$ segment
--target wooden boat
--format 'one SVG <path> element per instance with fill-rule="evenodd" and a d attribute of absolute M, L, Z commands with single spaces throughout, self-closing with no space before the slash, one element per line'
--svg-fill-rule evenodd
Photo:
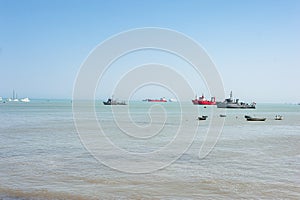
<path fill-rule="evenodd" d="M 198 120 L 205 120 L 209 117 L 207 116 L 200 116 L 199 115 Z"/>
<path fill-rule="evenodd" d="M 248 117 L 247 119 L 246 117 L 247 121 L 264 121 L 267 119 L 265 118 L 252 117 Z"/>

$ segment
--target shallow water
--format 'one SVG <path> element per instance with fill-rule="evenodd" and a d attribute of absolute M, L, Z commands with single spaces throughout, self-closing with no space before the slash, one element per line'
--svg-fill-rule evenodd
<path fill-rule="evenodd" d="M 185 113 L 181 113 L 177 103 L 160 104 L 166 113 L 166 122 L 157 120 L 155 108 L 151 114 L 147 113 L 152 104 L 144 102 L 132 102 L 129 107 L 132 119 L 137 125 L 146 127 L 151 122 L 159 126 L 163 125 L 161 132 L 145 142 L 139 143 L 127 139 L 120 134 L 109 106 L 103 106 L 99 101 L 96 107 L 97 120 L 102 124 L 103 130 L 110 133 L 110 139 L 119 146 L 129 151 L 144 152 L 150 152 L 165 145 L 176 135 L 174 131 L 178 128 L 181 119 L 192 129 L 198 128 L 198 132 L 191 146 L 178 160 L 160 170 L 151 173 L 139 174 L 120 172 L 104 165 L 92 156 L 85 148 L 80 140 L 74 124 L 72 112 L 72 105 L 71 101 L 37 100 L 27 103 L 8 103 L 0 105 L 0 199 L 114 199 L 119 198 L 130 199 L 192 199 L 196 198 L 227 199 L 253 198 L 268 199 L 300 199 L 300 106 L 289 104 L 258 104 L 256 110 L 228 110 L 218 109 L 219 112 L 227 114 L 222 133 L 216 145 L 209 155 L 202 159 L 198 157 L 200 148 L 206 132 L 209 128 L 210 121 L 197 121 L 195 116 L 190 115 L 190 111 L 198 108 L 199 115 L 209 115 L 208 119 L 212 118 L 211 108 L 197 107 L 188 102 L 181 105 L 186 108 Z M 130 128 L 127 118 L 127 107 L 113 107 L 119 111 L 121 125 Z M 248 122 L 244 119 L 244 115 L 251 115 L 267 117 L 266 122 Z M 276 114 L 283 115 L 284 119 L 280 121 L 273 120 Z M 112 154 L 110 159 L 121 159 L 116 155 Z M 160 160 L 167 160 L 168 155 L 164 155 Z M 157 113 L 161 112 L 161 107 L 157 107 Z"/>

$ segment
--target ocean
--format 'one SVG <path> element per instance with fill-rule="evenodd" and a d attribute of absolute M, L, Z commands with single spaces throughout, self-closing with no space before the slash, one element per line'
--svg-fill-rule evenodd
<path fill-rule="evenodd" d="M 169 163 L 150 172 L 137 173 L 143 168 L 148 169 L 155 161 L 148 159 L 148 165 L 139 164 L 139 159 L 135 164 L 113 151 L 108 153 L 103 151 L 103 155 L 108 156 L 110 161 L 120 161 L 120 166 L 112 166 L 104 163 L 89 152 L 88 148 L 77 128 L 73 119 L 72 104 L 71 100 L 33 100 L 29 103 L 15 102 L 0 103 L 0 199 L 155 199 L 300 199 L 300 106 L 295 104 L 257 104 L 257 109 L 253 110 L 242 109 L 236 110 L 217 109 L 218 113 L 226 113 L 224 125 L 216 144 L 209 154 L 203 158 L 199 158 L 199 153 L 201 146 L 206 138 L 205 134 L 213 125 L 210 120 L 214 114 L 211 107 L 196 106 L 189 102 L 185 102 L 181 104 L 172 102 L 156 104 L 145 102 L 132 102 L 127 106 L 113 106 L 114 114 L 111 106 L 104 106 L 101 101 L 96 101 L 95 116 L 109 139 L 118 147 L 127 151 L 146 154 L 161 149 L 176 137 L 176 131 L 180 125 L 184 126 L 183 132 L 188 133 L 197 130 L 190 146 L 177 158 L 171 159 L 172 153 L 160 154 L 159 161 Z M 147 128 L 146 133 L 161 126 L 153 135 L 138 132 L 122 137 L 137 127 Z M 249 122 L 245 120 L 244 115 L 260 116 L 268 118 L 265 122 Z M 207 115 L 208 119 L 204 121 L 197 120 L 197 116 Z M 274 120 L 275 115 L 282 115 L 284 120 Z M 182 139 L 182 145 L 186 145 L 186 141 Z M 119 126 L 126 127 L 121 131 Z M 155 125 L 149 127 L 149 123 Z M 118 123 L 114 122 L 117 117 Z M 142 137 L 135 141 L 138 136 Z M 180 140 L 177 145 L 181 146 Z"/>

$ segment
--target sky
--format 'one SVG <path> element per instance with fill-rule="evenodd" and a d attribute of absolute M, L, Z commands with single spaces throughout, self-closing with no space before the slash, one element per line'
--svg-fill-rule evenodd
<path fill-rule="evenodd" d="M 234 95 L 246 101 L 289 103 L 295 103 L 300 102 L 300 38 L 300 1 L 296 0 L 230 0 L 226 1 L 216 0 L 207 1 L 195 0 L 186 1 L 172 0 L 129 0 L 125 1 L 119 0 L 105 1 L 61 0 L 0 0 L 0 97 L 11 97 L 13 89 L 17 92 L 19 97 L 40 98 L 72 98 L 73 87 L 81 65 L 95 47 L 108 38 L 121 32 L 136 28 L 151 27 L 157 27 L 171 29 L 187 35 L 203 47 L 214 63 L 222 78 L 226 94 L 232 90 Z M 190 81 L 195 92 L 199 94 L 208 89 L 203 84 L 195 85 L 196 79 Z M 147 94 L 143 93 L 137 98 L 161 96 L 160 92 L 150 88 Z M 111 93 L 106 90 L 98 90 L 97 94 L 99 98 L 104 98 Z M 114 73 L 108 74 L 108 79 L 114 80 L 114 76 L 119 74 L 117 67 Z"/>

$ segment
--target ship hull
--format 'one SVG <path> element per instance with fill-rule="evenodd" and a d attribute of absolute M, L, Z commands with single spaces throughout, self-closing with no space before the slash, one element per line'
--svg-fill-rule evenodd
<path fill-rule="evenodd" d="M 195 105 L 216 105 L 216 102 L 208 101 L 194 100 L 192 100 L 192 103 Z"/>
<path fill-rule="evenodd" d="M 220 102 L 222 103 L 217 103 L 217 108 L 223 108 L 238 109 L 254 109 L 256 108 L 255 105 L 242 104 L 228 103 Z"/>

